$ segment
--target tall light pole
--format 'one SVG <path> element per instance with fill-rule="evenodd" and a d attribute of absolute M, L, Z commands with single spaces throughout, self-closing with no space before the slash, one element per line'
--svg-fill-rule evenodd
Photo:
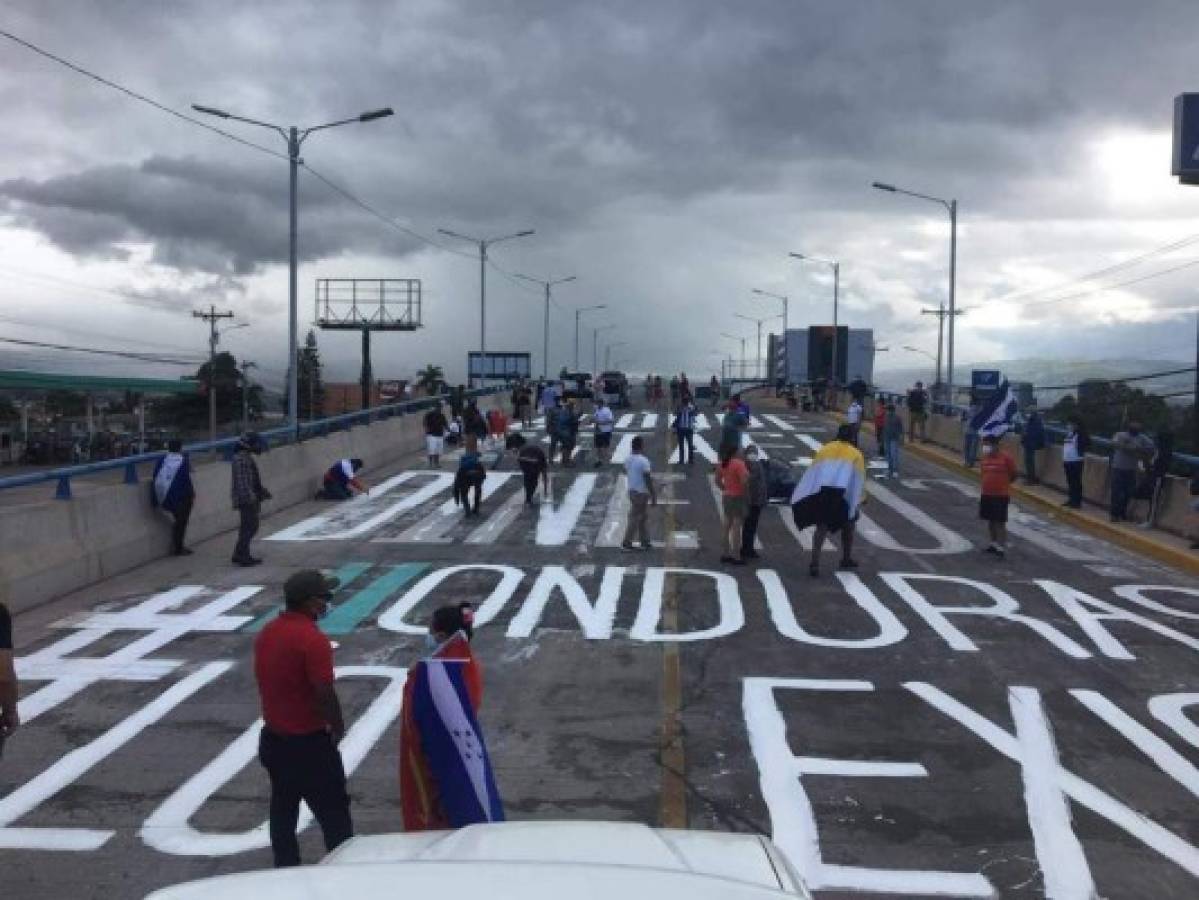
<path fill-rule="evenodd" d="M 947 399 L 949 403 L 953 404 L 954 388 L 954 356 L 955 320 L 958 313 L 955 304 L 956 276 L 956 240 L 957 218 L 957 199 L 948 200 L 899 188 L 893 185 L 876 181 L 872 183 L 872 188 L 913 197 L 940 204 L 949 212 L 951 226 L 948 310 L 946 314 L 949 318 L 946 373 Z"/>
<path fill-rule="evenodd" d="M 746 337 L 742 336 L 737 336 L 723 331 L 720 336 L 730 340 L 739 341 L 741 350 L 740 365 L 742 378 L 744 376 L 745 346 Z M 732 357 L 730 353 L 729 362 L 730 378 L 732 373 Z"/>
<path fill-rule="evenodd" d="M 542 280 L 518 273 L 515 277 L 534 283 L 543 285 L 545 293 L 545 300 L 543 334 L 543 379 L 548 379 L 548 336 L 551 299 L 551 291 L 554 286 L 578 280 L 576 275 L 553 280 Z"/>
<path fill-rule="evenodd" d="M 839 341 L 838 320 L 839 286 L 839 262 L 821 259 L 798 253 L 790 252 L 790 256 L 800 260 L 814 262 L 830 266 L 833 270 L 834 278 L 833 305 L 833 328 L 834 326 L 831 360 L 831 373 L 829 385 L 830 391 L 837 383 L 838 345 Z"/>
<path fill-rule="evenodd" d="M 579 308 L 575 310 L 576 316 L 574 342 L 574 369 L 577 373 L 579 369 L 579 340 L 580 320 L 583 313 L 590 311 L 607 308 L 605 304 L 596 305 Z"/>
<path fill-rule="evenodd" d="M 232 114 L 221 109 L 193 104 L 194 111 L 225 119 L 271 129 L 279 133 L 287 143 L 290 177 L 289 254 L 289 341 L 288 364 L 288 422 L 294 441 L 299 439 L 297 352 L 298 348 L 298 214 L 297 208 L 298 172 L 301 146 L 308 136 L 317 131 L 349 124 L 368 122 L 394 115 L 393 110 L 389 107 L 362 113 L 355 117 L 304 128 L 274 124 Z"/>
<path fill-rule="evenodd" d="M 535 230 L 530 229 L 493 238 L 478 238 L 469 236 L 443 228 L 437 228 L 440 234 L 477 245 L 479 250 L 480 276 L 480 384 L 483 383 L 486 373 L 486 269 L 488 248 L 496 243 L 533 235 Z"/>
<path fill-rule="evenodd" d="M 625 341 L 618 341 L 606 344 L 605 351 L 605 362 L 604 371 L 611 371 L 611 350 L 618 347 L 627 346 L 629 342 Z"/>
<path fill-rule="evenodd" d="M 762 326 L 764 322 L 781 317 L 776 315 L 760 319 L 739 314 L 733 314 L 738 318 L 755 323 L 757 330 L 757 352 L 755 373 L 757 378 L 762 376 L 762 361 L 761 348 Z"/>
<path fill-rule="evenodd" d="M 754 288 L 751 293 L 781 301 L 783 306 L 783 312 L 782 314 L 784 335 L 789 326 L 789 296 L 777 294 L 770 292 Z"/>
<path fill-rule="evenodd" d="M 593 329 L 593 366 L 592 373 L 593 377 L 598 374 L 598 336 L 602 333 L 618 327 L 614 324 L 610 324 L 605 326 L 601 326 Z"/>

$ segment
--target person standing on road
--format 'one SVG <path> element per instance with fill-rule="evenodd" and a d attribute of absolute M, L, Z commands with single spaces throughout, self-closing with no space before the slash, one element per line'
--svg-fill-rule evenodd
<path fill-rule="evenodd" d="M 338 746 L 346 730 L 334 682 L 333 652 L 330 642 L 315 622 L 326 614 L 339 581 L 312 569 L 297 571 L 284 584 L 285 610 L 263 628 L 254 642 L 254 671 L 261 703 L 263 723 L 259 745 L 259 758 L 271 782 L 270 835 L 275 867 L 298 866 L 301 861 L 296 832 L 301 800 L 311 809 L 323 833 L 326 850 L 331 851 L 354 835 L 343 763 Z"/>
<path fill-rule="evenodd" d="M 729 400 L 727 411 L 721 422 L 721 435 L 718 454 L 723 457 L 726 450 L 738 451 L 741 447 L 742 435 L 749 421 L 738 409 L 738 398 L 734 397 Z"/>
<path fill-rule="evenodd" d="M 517 461 L 522 473 L 526 504 L 530 506 L 539 480 L 542 485 L 542 494 L 545 499 L 549 499 L 548 464 L 547 456 L 538 443 L 525 441 L 523 437 L 519 435 L 513 435 L 513 439 L 519 439 L 517 457 Z"/>
<path fill-rule="evenodd" d="M 1083 489 L 1082 483 L 1086 454 L 1090 446 L 1090 437 L 1079 419 L 1071 418 L 1067 423 L 1067 435 L 1064 441 L 1062 453 L 1064 470 L 1068 488 L 1068 496 L 1062 505 L 1076 509 L 1081 508 Z"/>
<path fill-rule="evenodd" d="M 547 382 L 542 389 L 539 399 L 539 406 L 542 414 L 545 419 L 547 431 L 549 427 L 549 417 L 560 399 L 556 386 L 553 382 Z"/>
<path fill-rule="evenodd" d="M 846 416 L 847 423 L 851 426 L 851 442 L 855 447 L 859 447 L 859 441 L 861 425 L 864 409 L 861 401 L 855 396 L 847 409 Z"/>
<path fill-rule="evenodd" d="M 894 404 L 893 403 L 886 405 L 886 417 L 883 431 L 883 435 L 888 477 L 898 477 L 900 465 L 901 449 L 904 439 L 904 426 Z"/>
<path fill-rule="evenodd" d="M 636 536 L 642 550 L 652 549 L 648 526 L 648 506 L 656 504 L 656 493 L 649 460 L 644 454 L 644 440 L 639 434 L 631 441 L 631 452 L 625 463 L 625 470 L 630 508 L 621 548 L 629 552 L 634 549 L 633 540 Z"/>
<path fill-rule="evenodd" d="M 715 483 L 721 492 L 723 521 L 722 536 L 724 553 L 719 560 L 723 563 L 737 565 L 743 564 L 742 553 L 742 536 L 747 513 L 747 497 L 749 473 L 745 463 L 741 458 L 739 448 L 727 447 L 720 452 L 720 461 L 714 472 Z"/>
<path fill-rule="evenodd" d="M 983 438 L 983 455 L 980 461 L 981 491 L 979 511 L 979 517 L 987 522 L 990 542 L 985 551 L 1001 558 L 1005 556 L 1007 547 L 1006 532 L 1011 485 L 1018 473 L 1014 459 L 999 446 L 999 438 L 991 434 Z"/>
<path fill-rule="evenodd" d="M 576 413 L 573 400 L 566 403 L 558 412 L 555 422 L 555 428 L 558 441 L 561 448 L 561 464 L 565 467 L 573 467 L 572 461 L 577 440 L 579 425 L 579 418 Z"/>
<path fill-rule="evenodd" d="M 672 375 L 669 385 L 671 406 L 673 407 L 677 405 L 680 393 L 680 383 L 677 375 Z"/>
<path fill-rule="evenodd" d="M 822 447 L 792 493 L 791 504 L 796 527 L 800 530 L 815 526 L 808 574 L 818 577 L 820 557 L 828 533 L 840 533 L 842 554 L 841 569 L 855 569 L 859 566 L 852 556 L 854 532 L 861 505 L 865 499 L 866 470 L 864 457 L 849 441 L 848 424 L 841 424 L 835 439 Z"/>
<path fill-rule="evenodd" d="M 694 433 L 697 410 L 689 394 L 684 394 L 675 412 L 675 417 L 672 426 L 676 436 L 679 450 L 679 464 L 693 464 L 695 454 L 694 441 Z"/>
<path fill-rule="evenodd" d="M 168 442 L 168 453 L 158 461 L 153 472 L 151 497 L 153 505 L 171 514 L 174 521 L 172 532 L 172 554 L 178 556 L 191 555 L 193 551 L 184 545 L 185 535 L 195 498 L 195 491 L 191 477 L 190 459 L 182 450 L 182 442 L 176 438 Z"/>
<path fill-rule="evenodd" d="M 968 468 L 973 468 L 977 461 L 979 441 L 979 433 L 974 423 L 981 410 L 981 405 L 972 392 L 970 405 L 965 413 L 963 443 L 963 463 Z"/>
<path fill-rule="evenodd" d="M 877 445 L 877 454 L 880 458 L 884 458 L 886 454 L 885 432 L 888 410 L 889 406 L 880 399 L 876 398 L 874 407 L 873 418 L 873 424 L 875 432 Z"/>
<path fill-rule="evenodd" d="M 1025 471 L 1025 479 L 1027 484 L 1032 485 L 1040 484 L 1037 472 L 1037 453 L 1046 446 L 1046 434 L 1043 422 L 1039 413 L 1034 409 L 1030 413 L 1024 425 L 1023 433 L 1021 441 L 1024 453 Z"/>
<path fill-rule="evenodd" d="M 429 468 L 434 469 L 440 468 L 440 456 L 444 449 L 445 436 L 448 425 L 441 402 L 437 401 L 434 407 L 425 414 L 423 421 L 425 436 L 427 460 Z"/>
<path fill-rule="evenodd" d="M 12 619 L 7 606 L 0 601 L 0 757 L 2 755 L 5 742 L 14 734 L 20 724 L 18 705 L 18 682 L 14 664 Z"/>
<path fill-rule="evenodd" d="M 239 512 L 239 532 L 232 559 L 233 564 L 244 566 L 259 565 L 263 561 L 250 555 L 251 542 L 259 527 L 261 504 L 272 497 L 263 485 L 254 456 L 262 452 L 266 444 L 257 432 L 248 432 L 240 438 L 231 467 L 231 490 L 233 507 Z"/>
<path fill-rule="evenodd" d="M 463 425 L 465 434 L 472 435 L 479 441 L 485 441 L 488 436 L 488 427 L 487 422 L 478 408 L 476 398 L 469 398 L 463 414 Z"/>
<path fill-rule="evenodd" d="M 691 387 L 686 372 L 680 374 L 679 382 L 680 398 L 690 398 L 692 394 Z"/>
<path fill-rule="evenodd" d="M 909 440 L 915 442 L 917 429 L 919 430 L 921 442 L 926 442 L 927 407 L 928 396 L 921 381 L 917 381 L 913 389 L 908 392 L 909 424 Z"/>
<path fill-rule="evenodd" d="M 852 399 L 863 406 L 869 391 L 869 385 L 862 379 L 860 375 L 855 375 L 854 379 L 848 384 L 848 389 Z"/>
<path fill-rule="evenodd" d="M 743 562 L 759 558 L 755 548 L 757 530 L 761 514 L 769 499 L 769 489 L 767 473 L 757 447 L 751 444 L 744 450 L 744 460 L 748 475 L 748 480 L 746 496 L 747 506 L 740 543 L 740 557 Z"/>
<path fill-rule="evenodd" d="M 654 406 L 655 410 L 660 412 L 662 407 L 664 396 L 663 382 L 661 375 L 655 375 L 653 388 Z"/>
<path fill-rule="evenodd" d="M 1127 429 L 1116 434 L 1112 439 L 1113 449 L 1111 461 L 1111 497 L 1110 518 L 1112 522 L 1126 521 L 1127 517 L 1127 509 L 1136 485 L 1137 474 L 1142 461 L 1148 461 L 1154 452 L 1154 445 L 1152 440 L 1141 432 L 1140 422 L 1129 422 Z"/>
<path fill-rule="evenodd" d="M 596 406 L 594 416 L 594 445 L 596 457 L 595 466 L 597 469 L 607 463 L 609 450 L 614 430 L 614 417 L 612 411 L 602 398 L 596 399 Z"/>
<path fill-rule="evenodd" d="M 718 407 L 721 397 L 721 385 L 717 376 L 713 374 L 709 382 L 710 400 L 710 406 L 714 409 Z"/>

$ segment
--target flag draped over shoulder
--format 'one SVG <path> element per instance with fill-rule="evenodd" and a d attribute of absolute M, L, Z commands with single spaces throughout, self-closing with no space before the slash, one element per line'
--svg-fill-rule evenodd
<path fill-rule="evenodd" d="M 190 475 L 190 462 L 185 455 L 178 453 L 168 453 L 158 461 L 153 474 L 153 497 L 155 504 L 168 511 L 174 511 L 184 499 L 193 492 Z"/>
<path fill-rule="evenodd" d="M 1001 436 L 1009 430 L 1012 419 L 1019 407 L 1018 400 L 1008 380 L 1005 379 L 994 394 L 982 407 L 971 421 L 971 427 L 982 437 Z"/>
<path fill-rule="evenodd" d="M 866 467 L 862 454 L 848 442 L 838 440 L 826 444 L 816 455 L 792 493 L 791 502 L 797 526 L 803 527 L 819 524 L 836 525 L 855 518 L 865 492 Z M 830 508 L 835 503 L 838 509 Z"/>
<path fill-rule="evenodd" d="M 472 823 L 504 821 L 504 813 L 487 750 L 476 716 L 482 693 L 481 673 L 464 634 L 459 633 L 411 668 L 405 685 L 400 740 L 400 776 L 402 817 L 405 831 L 431 830 L 462 827 Z"/>

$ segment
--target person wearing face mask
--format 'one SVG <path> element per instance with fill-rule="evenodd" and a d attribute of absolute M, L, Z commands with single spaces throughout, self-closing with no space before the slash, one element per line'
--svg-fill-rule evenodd
<path fill-rule="evenodd" d="M 748 473 L 748 485 L 746 495 L 747 507 L 742 529 L 742 536 L 740 548 L 740 556 L 743 562 L 759 558 L 755 548 L 757 528 L 763 508 L 767 505 L 769 498 L 767 473 L 758 448 L 750 444 L 744 451 L 744 460 Z"/>
<path fill-rule="evenodd" d="M 482 698 L 482 673 L 471 647 L 474 612 L 469 602 L 435 609 L 425 639 L 425 655 L 410 668 L 404 688 L 399 753 L 402 825 L 406 831 L 444 830 L 482 822 L 504 821 L 504 813 L 477 716 Z"/>
<path fill-rule="evenodd" d="M 999 447 L 999 437 L 987 434 L 983 439 L 983 455 L 980 461 L 981 489 L 979 517 L 987 522 L 990 542 L 984 551 L 1002 558 L 1006 553 L 1006 525 L 1010 501 L 1011 485 L 1018 473 L 1014 459 Z"/>
<path fill-rule="evenodd" d="M 335 688 L 332 645 L 315 623 L 326 614 L 338 581 L 310 568 L 294 573 L 284 584 L 285 610 L 261 630 L 254 642 L 254 671 L 262 708 L 263 727 L 260 735 L 259 758 L 271 782 L 270 835 L 275 867 L 297 866 L 301 863 L 296 831 L 301 800 L 309 806 L 322 831 L 327 852 L 332 850 L 354 835 L 345 772 L 338 746 L 346 729 Z"/>
<path fill-rule="evenodd" d="M 1140 422 L 1130 422 L 1126 430 L 1118 433 L 1112 438 L 1110 518 L 1112 522 L 1126 521 L 1129 504 L 1136 484 L 1137 474 L 1142 462 L 1149 462 L 1155 450 L 1153 441 L 1141 432 Z"/>

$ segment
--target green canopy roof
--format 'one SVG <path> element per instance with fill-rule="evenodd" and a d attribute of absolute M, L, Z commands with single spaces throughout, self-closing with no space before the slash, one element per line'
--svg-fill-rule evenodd
<path fill-rule="evenodd" d="M 98 376 L 44 373 L 15 370 L 0 370 L 0 389 L 49 390 L 64 390 L 95 393 L 104 392 L 129 392 L 147 394 L 194 394 L 199 392 L 199 384 L 196 380 Z"/>

